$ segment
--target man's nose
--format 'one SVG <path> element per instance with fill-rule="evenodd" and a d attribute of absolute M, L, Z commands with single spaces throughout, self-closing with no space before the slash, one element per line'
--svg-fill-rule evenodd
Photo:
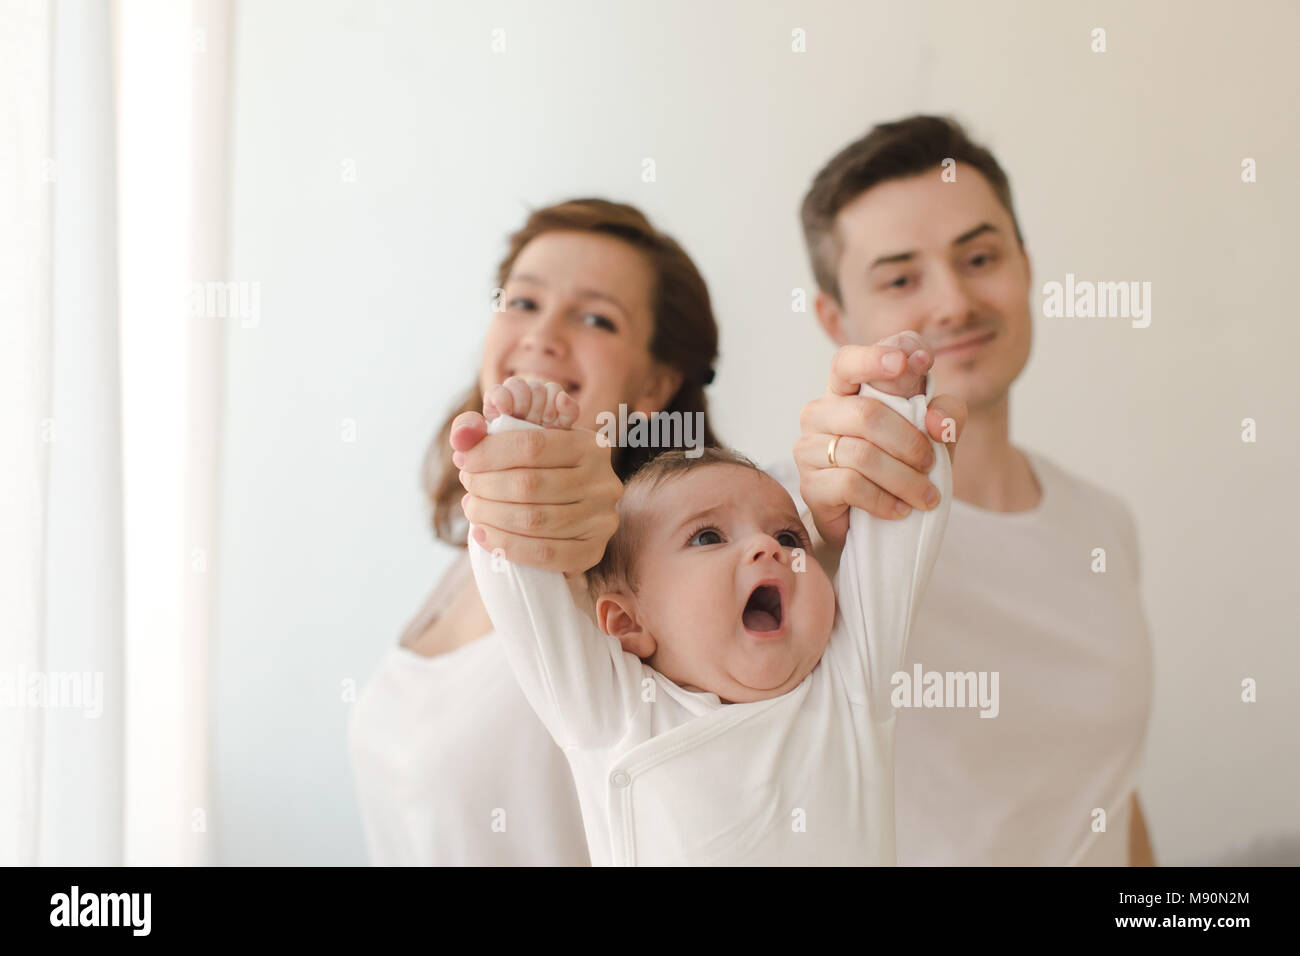
<path fill-rule="evenodd" d="M 939 272 L 931 286 L 931 299 L 927 302 L 930 325 L 943 329 L 963 326 L 973 311 L 973 299 L 968 290 L 962 277 L 949 268 Z"/>

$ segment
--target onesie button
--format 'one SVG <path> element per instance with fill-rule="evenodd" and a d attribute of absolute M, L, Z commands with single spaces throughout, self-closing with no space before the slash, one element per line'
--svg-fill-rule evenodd
<path fill-rule="evenodd" d="M 621 789 L 628 787 L 631 781 L 628 774 L 622 771 L 619 771 L 612 774 L 611 781 L 614 786 Z"/>

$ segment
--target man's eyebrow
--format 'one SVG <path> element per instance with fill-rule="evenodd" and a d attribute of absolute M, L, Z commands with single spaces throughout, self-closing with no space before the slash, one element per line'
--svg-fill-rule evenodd
<path fill-rule="evenodd" d="M 987 232 L 998 232 L 997 227 L 990 223 L 985 222 L 963 233 L 953 240 L 952 245 L 959 245 L 975 238 Z"/>
<path fill-rule="evenodd" d="M 868 269 L 873 269 L 881 265 L 890 264 L 907 261 L 913 258 L 917 255 L 916 251 L 908 251 L 897 253 L 889 254 L 879 257 L 872 262 Z"/>
<path fill-rule="evenodd" d="M 952 245 L 959 245 L 969 241 L 987 232 L 998 232 L 997 227 L 988 222 L 984 222 L 963 233 L 952 241 Z M 889 254 L 879 257 L 872 262 L 868 269 L 873 269 L 881 265 L 909 261 L 918 254 L 915 250 Z"/>

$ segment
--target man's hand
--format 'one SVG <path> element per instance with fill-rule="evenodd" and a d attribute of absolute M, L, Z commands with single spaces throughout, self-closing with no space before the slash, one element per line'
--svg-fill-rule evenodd
<path fill-rule="evenodd" d="M 861 384 L 897 379 L 909 367 L 902 352 L 894 346 L 842 346 L 834 357 L 826 394 L 804 406 L 800 416 L 801 436 L 793 450 L 800 477 L 800 491 L 822 539 L 834 549 L 841 548 L 848 529 L 849 509 L 854 506 L 883 519 L 902 518 L 913 508 L 928 510 L 938 503 L 938 492 L 927 476 L 935 461 L 929 438 L 945 443 L 953 456 L 957 439 L 967 420 L 966 402 L 952 395 L 937 395 L 930 403 L 926 419 L 928 437 L 882 401 L 858 395 Z M 827 448 L 837 434 L 836 467 L 830 465 Z"/>
<path fill-rule="evenodd" d="M 491 389 L 485 397 L 485 416 L 472 412 L 462 413 L 453 423 L 450 438 L 462 485 L 468 490 L 461 505 L 482 546 L 490 550 L 501 548 L 508 561 L 578 575 L 598 563 L 618 523 L 616 508 L 623 486 L 611 467 L 611 450 L 597 442 L 595 432 L 571 427 L 580 413 L 578 403 L 553 383 L 531 383 L 517 377 Z M 510 431 L 487 436 L 487 420 L 503 414 L 546 425 L 546 429 Z"/>

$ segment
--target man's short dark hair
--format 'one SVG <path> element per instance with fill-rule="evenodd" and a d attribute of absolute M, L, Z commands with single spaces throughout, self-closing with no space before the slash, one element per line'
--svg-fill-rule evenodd
<path fill-rule="evenodd" d="M 842 302 L 837 273 L 842 252 L 835 221 L 841 210 L 864 192 L 884 182 L 914 176 L 940 166 L 946 158 L 972 166 L 983 175 L 1011 217 L 1019 243 L 1023 243 L 1007 176 L 991 151 L 971 140 L 960 124 L 948 117 L 916 115 L 875 126 L 863 137 L 845 147 L 825 165 L 815 178 L 802 203 L 801 219 L 814 275 L 820 289 Z"/>

